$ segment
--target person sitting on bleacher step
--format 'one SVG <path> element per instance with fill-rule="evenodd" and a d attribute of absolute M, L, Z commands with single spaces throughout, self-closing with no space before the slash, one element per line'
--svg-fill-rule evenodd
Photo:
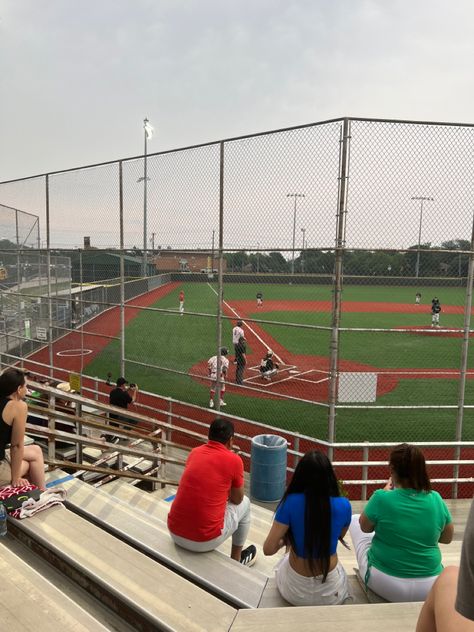
<path fill-rule="evenodd" d="M 351 521 L 352 510 L 348 499 L 340 495 L 339 485 L 332 466 L 326 455 L 316 450 L 307 453 L 299 462 L 291 480 L 277 508 L 272 526 L 263 546 L 264 555 L 274 555 L 284 546 L 288 551 L 275 568 L 277 588 L 284 599 L 295 606 L 335 605 L 342 604 L 351 599 L 346 572 L 338 559 L 337 552 L 338 539 L 342 541 Z"/>
<path fill-rule="evenodd" d="M 366 505 L 362 514 L 353 516 L 350 528 L 350 533 L 354 546 L 361 577 L 367 587 L 386 600 L 392 602 L 424 601 L 438 576 L 443 570 L 442 559 L 439 543 L 449 544 L 452 540 L 454 530 L 450 513 L 440 494 L 432 489 L 426 466 L 424 455 L 418 447 L 407 444 L 401 444 L 392 450 L 389 462 L 391 475 L 385 487 L 374 492 Z"/>
<path fill-rule="evenodd" d="M 244 494 L 244 472 L 242 458 L 232 451 L 234 432 L 234 427 L 231 421 L 222 419 L 215 419 L 210 426 L 208 436 L 208 443 L 194 448 L 189 455 L 177 492 L 168 516 L 168 529 L 173 540 L 177 545 L 194 552 L 206 552 L 214 550 L 230 537 L 232 538 L 231 558 L 249 567 L 255 562 L 256 548 L 253 544 L 243 549 L 250 526 L 250 501 Z"/>

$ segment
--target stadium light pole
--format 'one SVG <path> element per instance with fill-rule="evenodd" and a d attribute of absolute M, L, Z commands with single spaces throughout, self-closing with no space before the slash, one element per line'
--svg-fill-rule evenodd
<path fill-rule="evenodd" d="M 415 274 L 416 278 L 420 277 L 419 276 L 420 256 L 421 237 L 422 235 L 423 210 L 423 206 L 425 201 L 434 201 L 434 197 L 420 196 L 412 196 L 410 200 L 420 201 L 419 231 L 418 232 L 418 248 L 416 261 Z"/>
<path fill-rule="evenodd" d="M 293 198 L 294 200 L 293 226 L 292 241 L 292 255 L 291 274 L 294 275 L 295 248 L 296 230 L 296 222 L 297 200 L 299 198 L 305 198 L 305 194 L 301 193 L 288 193 L 286 198 Z"/>
<path fill-rule="evenodd" d="M 302 236 L 302 242 L 301 261 L 301 271 L 304 272 L 304 262 L 305 242 L 305 236 L 306 228 L 304 227 L 301 228 Z"/>
<path fill-rule="evenodd" d="M 143 122 L 144 136 L 144 175 L 137 180 L 137 182 L 144 182 L 144 195 L 143 218 L 143 268 L 142 273 L 145 278 L 147 271 L 147 194 L 147 184 L 149 180 L 147 173 L 147 141 L 152 138 L 154 129 L 146 116 Z"/>

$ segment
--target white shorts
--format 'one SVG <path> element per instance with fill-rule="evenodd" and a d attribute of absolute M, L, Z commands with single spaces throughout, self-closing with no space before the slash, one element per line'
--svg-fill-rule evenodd
<path fill-rule="evenodd" d="M 276 583 L 279 591 L 283 598 L 291 604 L 297 606 L 332 605 L 342 604 L 352 598 L 349 589 L 347 575 L 342 565 L 339 561 L 337 566 L 329 572 L 324 583 L 322 581 L 322 576 L 308 577 L 300 575 L 290 566 L 288 553 L 280 561 L 275 569 Z"/>

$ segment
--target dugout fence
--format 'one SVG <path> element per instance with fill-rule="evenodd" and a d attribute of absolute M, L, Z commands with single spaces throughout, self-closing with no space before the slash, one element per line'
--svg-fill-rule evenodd
<path fill-rule="evenodd" d="M 209 399 L 207 360 L 223 346 L 229 347 L 226 404 L 236 415 L 330 441 L 469 441 L 474 437 L 471 325 L 473 272 L 473 187 L 471 182 L 473 125 L 344 118 L 188 147 L 0 183 L 0 341 L 3 364 L 27 358 L 46 361 L 52 372 L 63 367 L 84 376 L 126 375 L 146 390 L 208 407 Z M 241 384 L 236 384 L 232 328 L 242 319 L 248 358 Z M 260 362 L 270 348 L 279 368 L 270 381 L 262 380 Z M 437 296 L 440 301 L 439 323 L 432 321 L 431 302 Z M 179 290 L 185 290 L 184 315 L 179 312 Z M 262 294 L 263 304 L 257 307 L 257 294 Z"/>

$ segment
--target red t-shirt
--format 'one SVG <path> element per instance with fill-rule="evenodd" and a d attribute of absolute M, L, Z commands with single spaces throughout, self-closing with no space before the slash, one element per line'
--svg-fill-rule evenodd
<path fill-rule="evenodd" d="M 175 535 L 198 542 L 204 542 L 220 536 L 223 526 L 226 505 L 231 488 L 241 488 L 244 483 L 243 463 L 241 458 L 221 443 L 210 440 L 207 444 L 193 449 L 189 456 L 181 479 L 176 497 L 173 502 L 168 517 L 168 528 Z"/>
<path fill-rule="evenodd" d="M 179 300 L 180 302 L 184 301 L 185 298 L 184 291 L 181 291 L 179 295 Z"/>

